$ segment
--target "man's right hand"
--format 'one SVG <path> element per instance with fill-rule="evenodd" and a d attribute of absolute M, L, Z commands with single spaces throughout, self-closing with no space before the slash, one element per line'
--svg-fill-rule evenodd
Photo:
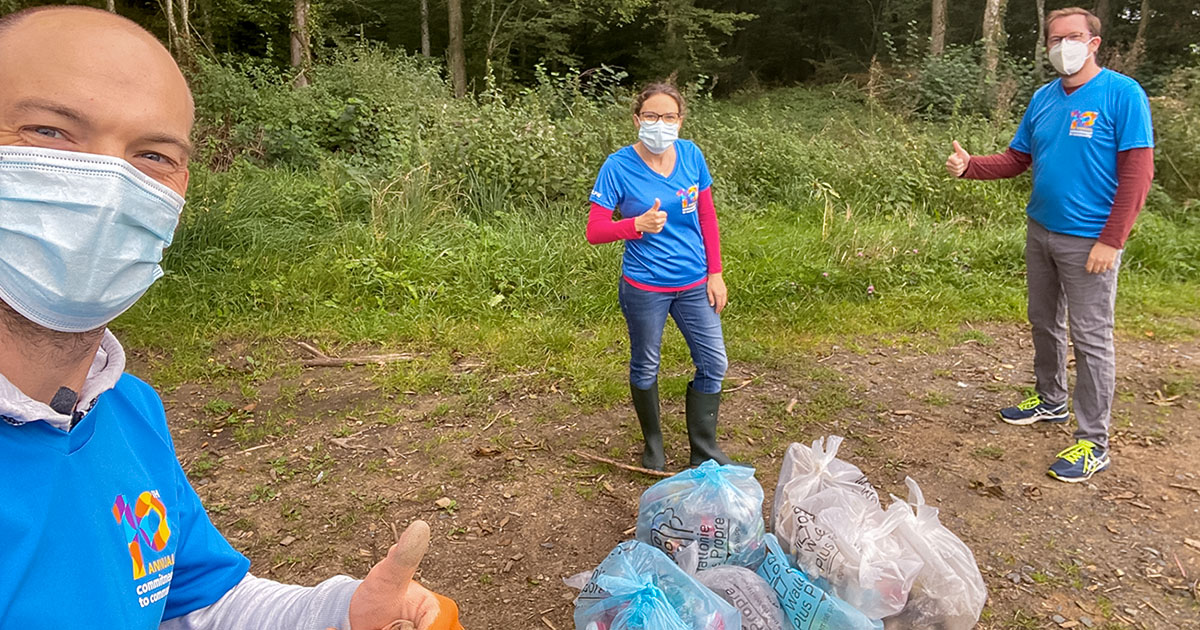
<path fill-rule="evenodd" d="M 661 204 L 660 199 L 655 199 L 654 205 L 646 212 L 635 219 L 634 225 L 638 232 L 645 233 L 657 233 L 661 232 L 667 220 L 667 213 L 660 210 Z"/>
<path fill-rule="evenodd" d="M 964 149 L 960 145 L 956 140 L 953 143 L 954 152 L 948 158 L 945 165 L 948 172 L 955 177 L 960 177 L 965 173 L 971 157 L 969 153 Z"/>

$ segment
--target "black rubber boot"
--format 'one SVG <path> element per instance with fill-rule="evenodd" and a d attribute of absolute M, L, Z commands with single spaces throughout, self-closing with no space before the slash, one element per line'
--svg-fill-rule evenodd
<path fill-rule="evenodd" d="M 686 421 L 691 452 L 690 457 L 690 465 L 696 466 L 712 458 L 719 464 L 726 465 L 734 463 L 732 459 L 724 453 L 716 443 L 716 430 L 721 393 L 707 394 L 696 391 L 689 383 L 686 396 Z"/>
<path fill-rule="evenodd" d="M 630 388 L 634 407 L 637 414 L 644 441 L 644 448 L 641 460 L 643 467 L 654 470 L 664 470 L 665 460 L 660 422 L 660 408 L 658 387 L 657 382 L 648 389 L 644 390 L 638 388 L 631 383 Z"/>

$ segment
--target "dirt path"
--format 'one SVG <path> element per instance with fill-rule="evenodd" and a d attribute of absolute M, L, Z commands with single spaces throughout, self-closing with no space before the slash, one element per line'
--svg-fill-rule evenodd
<path fill-rule="evenodd" d="M 561 578 L 594 567 L 616 543 L 632 536 L 638 497 L 653 479 L 576 459 L 569 451 L 579 448 L 635 464 L 639 450 L 636 422 L 624 407 L 584 415 L 555 382 L 478 379 L 445 385 L 441 393 L 409 394 L 381 389 L 370 368 L 318 369 L 247 385 L 186 385 L 165 396 L 181 458 L 222 532 L 252 559 L 255 575 L 310 584 L 337 572 L 362 576 L 393 539 L 390 524 L 423 517 L 433 525 L 434 543 L 421 571 L 424 583 L 459 600 L 467 628 L 572 628 L 572 593 Z M 726 396 L 723 439 L 732 455 L 757 465 L 769 506 L 785 445 L 833 433 L 848 437 L 842 455 L 862 467 L 882 493 L 903 494 L 906 474 L 920 481 L 929 502 L 941 507 L 943 521 L 973 548 L 991 593 L 982 628 L 1200 628 L 1200 462 L 1200 343 L 1131 339 L 1120 342 L 1113 468 L 1079 487 L 1053 481 L 1043 474 L 1054 453 L 1071 442 L 1063 427 L 1010 427 L 995 420 L 995 409 L 1021 398 L 1033 377 L 1026 332 L 1016 327 L 992 327 L 963 333 L 952 342 L 919 336 L 904 344 L 856 339 L 857 351 L 831 347 L 825 354 L 798 357 L 788 369 L 735 364 L 729 383 L 748 385 Z M 675 470 L 687 456 L 680 395 L 667 402 L 667 448 Z"/>

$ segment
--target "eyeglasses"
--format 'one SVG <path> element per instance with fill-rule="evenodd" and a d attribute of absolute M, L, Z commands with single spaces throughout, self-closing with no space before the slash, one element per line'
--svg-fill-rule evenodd
<path fill-rule="evenodd" d="M 1052 48 L 1065 40 L 1084 42 L 1090 41 L 1093 36 L 1089 33 L 1076 32 L 1063 36 L 1059 36 L 1049 37 L 1047 40 L 1047 46 Z"/>
<path fill-rule="evenodd" d="M 682 118 L 681 114 L 673 112 L 671 113 L 659 114 L 654 112 L 644 111 L 639 114 L 638 116 L 641 121 L 648 123 L 654 123 L 659 121 L 660 119 L 669 124 L 677 124 Z"/>

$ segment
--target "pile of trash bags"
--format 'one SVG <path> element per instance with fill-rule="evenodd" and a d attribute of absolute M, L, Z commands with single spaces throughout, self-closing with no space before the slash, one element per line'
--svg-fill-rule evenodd
<path fill-rule="evenodd" d="M 768 524 L 762 513 L 764 493 L 751 467 L 708 462 L 652 485 L 640 498 L 635 539 L 620 543 L 596 569 L 567 579 L 565 583 L 582 590 L 575 601 L 575 630 L 968 630 L 976 625 L 988 594 L 971 550 L 939 521 L 937 508 L 927 505 L 915 480 L 907 478 L 908 500 L 895 497 L 886 509 L 861 469 L 835 456 L 843 438 L 833 435 L 808 445 L 792 443 L 785 455 Z"/>

